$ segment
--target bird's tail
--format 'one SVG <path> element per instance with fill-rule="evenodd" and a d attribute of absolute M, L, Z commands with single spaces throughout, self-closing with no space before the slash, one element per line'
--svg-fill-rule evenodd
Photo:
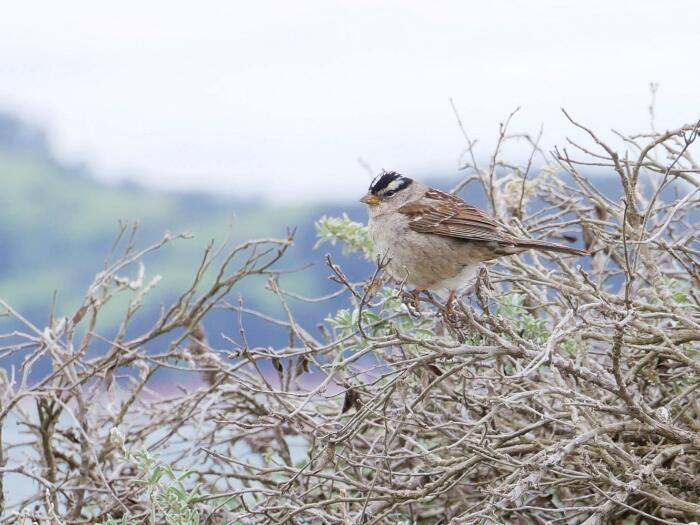
<path fill-rule="evenodd" d="M 573 255 L 583 256 L 587 255 L 587 252 L 582 250 L 542 240 L 530 239 L 516 239 L 515 246 L 523 250 L 533 249 L 536 250 L 554 252 Z"/>

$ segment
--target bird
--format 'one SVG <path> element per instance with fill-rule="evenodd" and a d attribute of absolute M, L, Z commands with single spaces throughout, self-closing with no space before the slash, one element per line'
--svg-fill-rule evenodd
<path fill-rule="evenodd" d="M 514 255 L 530 249 L 579 256 L 587 255 L 584 251 L 543 240 L 512 236 L 495 218 L 473 205 L 454 195 L 431 187 L 393 171 L 382 171 L 373 180 L 366 194 L 359 200 L 368 207 L 368 230 L 378 256 L 386 258 L 385 269 L 394 280 L 414 285 L 415 292 L 430 291 L 449 291 L 448 306 L 454 297 L 456 291 L 472 282 L 482 264 L 504 256 Z"/>

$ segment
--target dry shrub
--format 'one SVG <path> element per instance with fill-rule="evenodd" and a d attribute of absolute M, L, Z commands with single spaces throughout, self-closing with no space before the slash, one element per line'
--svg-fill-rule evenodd
<path fill-rule="evenodd" d="M 700 405 L 696 393 L 699 382 L 700 318 L 699 166 L 691 156 L 697 124 L 662 133 L 620 136 L 620 151 L 572 120 L 572 126 L 586 139 L 546 155 L 532 136 L 510 135 L 502 124 L 497 147 L 487 166 L 479 166 L 468 136 L 464 179 L 454 191 L 481 185 L 494 212 L 515 235 L 544 236 L 570 242 L 580 238 L 592 255 L 585 259 L 533 253 L 508 258 L 482 272 L 473 289 L 453 308 L 446 309 L 438 298 L 423 297 L 417 302 L 396 283 L 382 283 L 381 260 L 375 275 L 362 284 L 348 281 L 337 261 L 328 260 L 329 271 L 349 305 L 325 321 L 317 337 L 294 321 L 294 296 L 280 289 L 277 264 L 294 239 L 265 239 L 206 253 L 190 287 L 145 333 L 126 335 L 153 282 L 122 277 L 149 251 L 162 248 L 170 238 L 139 253 L 130 239 L 121 255 L 97 276 L 79 310 L 40 329 L 8 306 L 3 306 L 24 328 L 3 336 L 2 357 L 22 353 L 24 365 L 3 375 L 0 409 L 3 425 L 18 421 L 25 433 L 19 441 L 1 445 L 6 498 L 19 476 L 31 479 L 36 492 L 4 512 L 3 522 L 211 523 L 683 523 L 700 518 Z M 233 315 L 258 315 L 289 331 L 289 345 L 274 350 L 247 344 L 244 325 L 228 334 L 225 350 L 212 349 L 200 322 L 214 309 L 229 309 Z M 277 320 L 247 310 L 228 298 L 240 281 L 264 274 L 287 315 Z M 117 294 L 132 294 L 118 334 L 106 343 L 95 327 L 104 308 Z M 321 237 L 368 249 L 364 229 L 345 218 L 320 221 Z M 151 389 L 154 374 L 165 367 L 203 379 L 198 386 L 159 394 Z M 523 167 L 502 160 L 503 146 L 512 140 L 529 141 L 533 154 Z M 593 166 L 605 170 L 618 195 L 600 190 L 602 180 L 583 176 Z M 28 376 L 38 359 L 51 359 L 51 374 L 33 383 Z M 154 339 L 168 340 L 167 351 L 149 355 L 145 349 Z"/>

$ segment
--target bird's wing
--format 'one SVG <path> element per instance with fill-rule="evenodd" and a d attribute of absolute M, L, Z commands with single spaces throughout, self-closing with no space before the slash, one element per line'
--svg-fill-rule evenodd
<path fill-rule="evenodd" d="M 481 210 L 465 202 L 461 199 L 451 194 L 430 188 L 420 199 L 408 203 L 399 208 L 398 212 L 410 217 L 410 228 L 418 232 L 435 234 L 468 240 L 489 241 L 501 243 L 513 243 L 514 239 L 504 232 L 502 226 L 493 218 Z"/>

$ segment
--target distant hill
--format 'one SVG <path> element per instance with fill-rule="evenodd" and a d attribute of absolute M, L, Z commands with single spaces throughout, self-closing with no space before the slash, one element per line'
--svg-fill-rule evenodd
<path fill-rule="evenodd" d="M 235 241 L 264 236 L 284 237 L 287 227 L 297 227 L 296 244 L 283 262 L 285 268 L 300 267 L 312 262 L 314 266 L 302 273 L 285 277 L 285 284 L 307 296 L 322 295 L 338 288 L 326 278 L 329 272 L 323 263 L 323 253 L 331 251 L 340 258 L 339 250 L 328 247 L 314 252 L 315 234 L 314 223 L 322 214 L 339 214 L 345 211 L 358 220 L 364 220 L 365 212 L 356 203 L 347 209 L 334 206 L 288 206 L 271 208 L 254 201 L 220 197 L 208 194 L 163 192 L 145 189 L 134 184 L 110 185 L 97 181 L 84 166 L 70 166 L 56 160 L 43 133 L 8 115 L 0 114 L 0 297 L 41 327 L 50 314 L 53 292 L 57 291 L 57 315 L 65 315 L 78 304 L 94 275 L 101 270 L 118 231 L 119 221 L 140 221 L 139 245 L 143 247 L 161 238 L 164 233 L 191 232 L 195 238 L 174 243 L 146 260 L 146 277 L 161 274 L 163 278 L 139 320 L 143 329 L 157 313 L 161 302 L 170 300 L 187 288 L 201 258 L 205 245 L 212 239 L 222 243 L 231 230 Z M 234 290 L 234 296 L 241 294 L 248 306 L 276 313 L 274 298 L 264 290 L 265 281 L 257 280 Z M 284 331 L 275 332 L 251 318 L 248 336 L 253 344 L 276 344 L 286 340 Z M 308 321 L 311 329 L 330 312 L 328 304 L 298 305 L 301 322 Z M 235 320 L 216 314 L 207 332 L 214 334 L 238 332 L 230 327 Z M 348 257 L 344 262 L 347 270 L 357 278 L 369 272 L 369 265 L 359 257 Z M 121 314 L 118 308 L 112 310 L 102 329 L 109 333 L 109 324 L 116 324 Z M 7 321 L 0 318 L 0 333 Z"/>

